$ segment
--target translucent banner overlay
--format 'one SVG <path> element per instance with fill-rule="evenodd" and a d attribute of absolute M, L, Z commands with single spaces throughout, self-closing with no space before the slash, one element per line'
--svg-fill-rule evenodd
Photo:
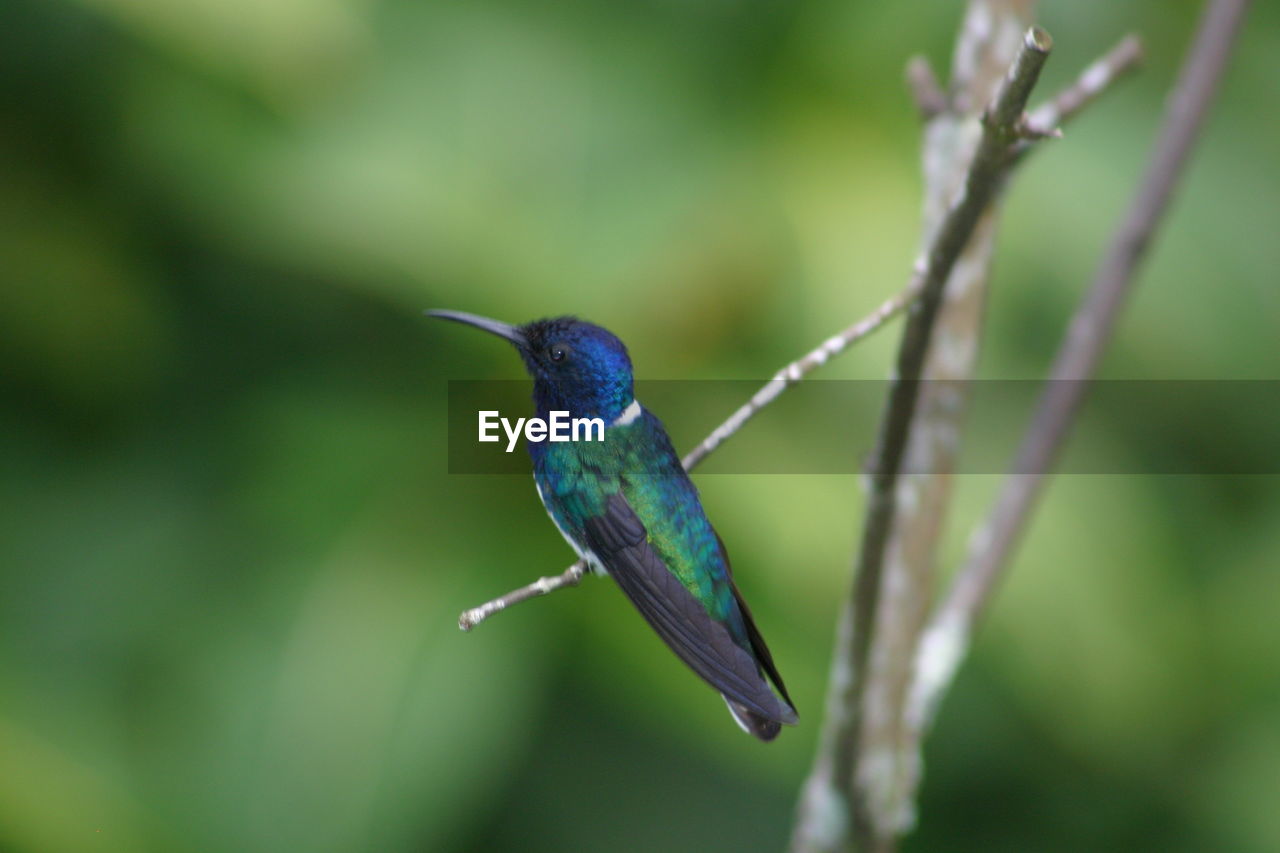
<path fill-rule="evenodd" d="M 1063 474 L 1280 475 L 1280 380 L 1109 380 L 1089 382 L 1085 405 L 1055 471 Z M 862 474 L 889 387 L 886 381 L 818 380 L 798 383 L 766 407 L 698 467 L 698 474 Z M 531 469 L 523 432 L 512 453 L 501 424 L 490 431 L 499 441 L 478 442 L 479 411 L 497 412 L 514 427 L 517 419 L 534 417 L 530 381 L 451 380 L 448 385 L 447 471 L 453 474 L 529 474 Z M 953 471 L 958 474 L 1007 474 L 1044 383 L 1032 380 L 981 380 L 968 383 L 968 402 L 961 435 L 962 449 Z M 687 453 L 762 386 L 762 380 L 720 381 L 637 381 L 636 398 L 664 423 L 678 454 Z M 962 399 L 964 390 L 955 382 L 928 388 L 930 398 Z M 929 473 L 930 463 L 908 467 L 908 473 Z"/>

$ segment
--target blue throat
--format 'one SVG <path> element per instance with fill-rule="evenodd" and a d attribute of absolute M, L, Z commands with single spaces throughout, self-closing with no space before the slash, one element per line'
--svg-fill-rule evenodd
<path fill-rule="evenodd" d="M 551 411 L 568 411 L 571 417 L 601 418 L 608 424 L 618 419 L 634 399 L 631 375 L 615 376 L 609 381 L 582 389 L 580 382 L 557 382 L 545 379 L 535 380 L 533 399 L 539 418 L 547 419 Z"/>

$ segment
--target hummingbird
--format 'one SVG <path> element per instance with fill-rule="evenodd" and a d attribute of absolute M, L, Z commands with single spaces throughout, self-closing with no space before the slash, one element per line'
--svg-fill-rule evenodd
<path fill-rule="evenodd" d="M 610 576 L 659 637 L 692 671 L 720 693 L 739 727 L 763 741 L 774 740 L 783 724 L 796 725 L 798 717 L 770 652 L 736 586 L 725 546 L 705 515 L 697 489 L 685 471 L 661 421 L 634 398 L 632 362 L 622 341 L 608 330 L 570 316 L 538 320 L 518 326 L 463 312 L 436 310 L 427 315 L 475 327 L 513 343 L 533 381 L 533 403 L 544 422 L 552 412 L 568 412 L 571 418 L 600 418 L 604 424 L 604 441 L 527 441 L 538 495 L 559 532 L 595 574 Z"/>

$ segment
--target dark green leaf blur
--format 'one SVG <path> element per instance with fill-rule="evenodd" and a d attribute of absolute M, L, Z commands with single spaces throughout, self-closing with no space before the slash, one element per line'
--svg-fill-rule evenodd
<path fill-rule="evenodd" d="M 447 379 L 519 379 L 522 369 L 506 345 L 420 314 L 440 306 L 516 321 L 573 312 L 612 328 L 629 344 L 640 379 L 762 379 L 904 285 L 919 231 L 918 123 L 901 79 L 912 52 L 946 66 L 961 4 L 926 2 L 383 0 L 5 0 L 0 32 L 0 851 L 779 851 L 819 728 L 837 600 L 845 592 L 863 501 L 856 476 L 704 474 L 697 482 L 802 715 L 802 725 L 764 747 L 735 728 L 722 703 L 663 648 L 609 581 L 597 581 L 506 612 L 467 635 L 455 627 L 458 611 L 567 565 L 572 555 L 545 517 L 528 476 L 447 474 Z M 1092 476 L 1055 480 L 929 743 L 915 851 L 1280 850 L 1280 476 Z M 1280 379 L 1279 113 L 1275 108 L 1280 6 L 1257 3 L 1224 93 L 1102 372 L 1123 379 Z M 1057 41 L 1040 93 L 1053 92 L 1130 30 L 1147 40 L 1147 66 L 1034 155 L 1012 186 L 1002 226 L 980 375 L 1024 379 L 1040 377 L 1135 183 L 1199 5 L 1188 0 L 1044 0 L 1041 21 Z M 1248 411 L 1189 405 L 1138 430 L 1094 410 L 1089 452 L 1131 472 L 1161 454 L 1220 453 L 1277 471 L 1276 435 L 1256 429 Z M 953 567 L 1000 479 L 964 476 L 942 562 Z M 887 376 L 896 328 L 824 368 L 823 379 Z M 704 409 L 659 412 L 684 450 L 735 404 L 720 398 Z M 764 454 L 791 452 L 785 418 L 761 415 L 743 439 Z M 858 408 L 849 435 L 870 435 L 879 406 Z M 1009 411 L 1009 445 L 1027 414 Z"/>

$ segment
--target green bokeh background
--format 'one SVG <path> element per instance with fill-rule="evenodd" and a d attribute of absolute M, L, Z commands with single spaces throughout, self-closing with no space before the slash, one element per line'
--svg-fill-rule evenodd
<path fill-rule="evenodd" d="M 446 379 L 518 378 L 517 360 L 493 340 L 423 320 L 423 307 L 455 307 L 514 321 L 573 311 L 618 331 L 645 379 L 760 379 L 902 286 L 919 229 L 918 123 L 900 81 L 906 57 L 921 50 L 945 66 L 961 4 L 922 2 L 572 2 L 356 0 L 4 0 L 0 47 L 0 849 L 7 851 L 728 851 L 780 849 L 817 734 L 837 598 L 844 592 L 863 499 L 854 476 L 703 475 L 698 482 L 804 718 L 769 748 L 742 736 L 716 699 L 663 650 L 607 581 L 520 607 L 465 636 L 454 626 L 458 610 L 565 565 L 570 555 L 539 506 L 526 476 L 448 476 L 444 443 Z M 1068 476 L 1055 481 L 928 746 L 921 824 L 907 850 L 1280 850 L 1280 477 Z M 1102 371 L 1119 378 L 1280 379 L 1278 6 L 1257 3 L 1217 110 Z M 981 375 L 1040 377 L 1140 170 L 1199 4 L 1182 0 L 1045 0 L 1041 20 L 1057 39 L 1042 93 L 1060 86 L 1129 30 L 1147 39 L 1148 65 L 1027 163 L 1006 204 Z M 1195 429 L 1277 471 L 1273 436 L 1251 428 L 1249 413 L 1194 409 L 1186 421 L 1152 422 L 1145 442 L 1095 437 L 1122 465 Z M 952 565 L 999 480 L 975 475 L 962 481 L 945 563 Z M 883 378 L 897 333 L 886 333 L 824 370 L 825 378 Z M 683 448 L 726 411 L 662 413 Z M 785 422 L 761 417 L 752 440 L 786 448 Z"/>

